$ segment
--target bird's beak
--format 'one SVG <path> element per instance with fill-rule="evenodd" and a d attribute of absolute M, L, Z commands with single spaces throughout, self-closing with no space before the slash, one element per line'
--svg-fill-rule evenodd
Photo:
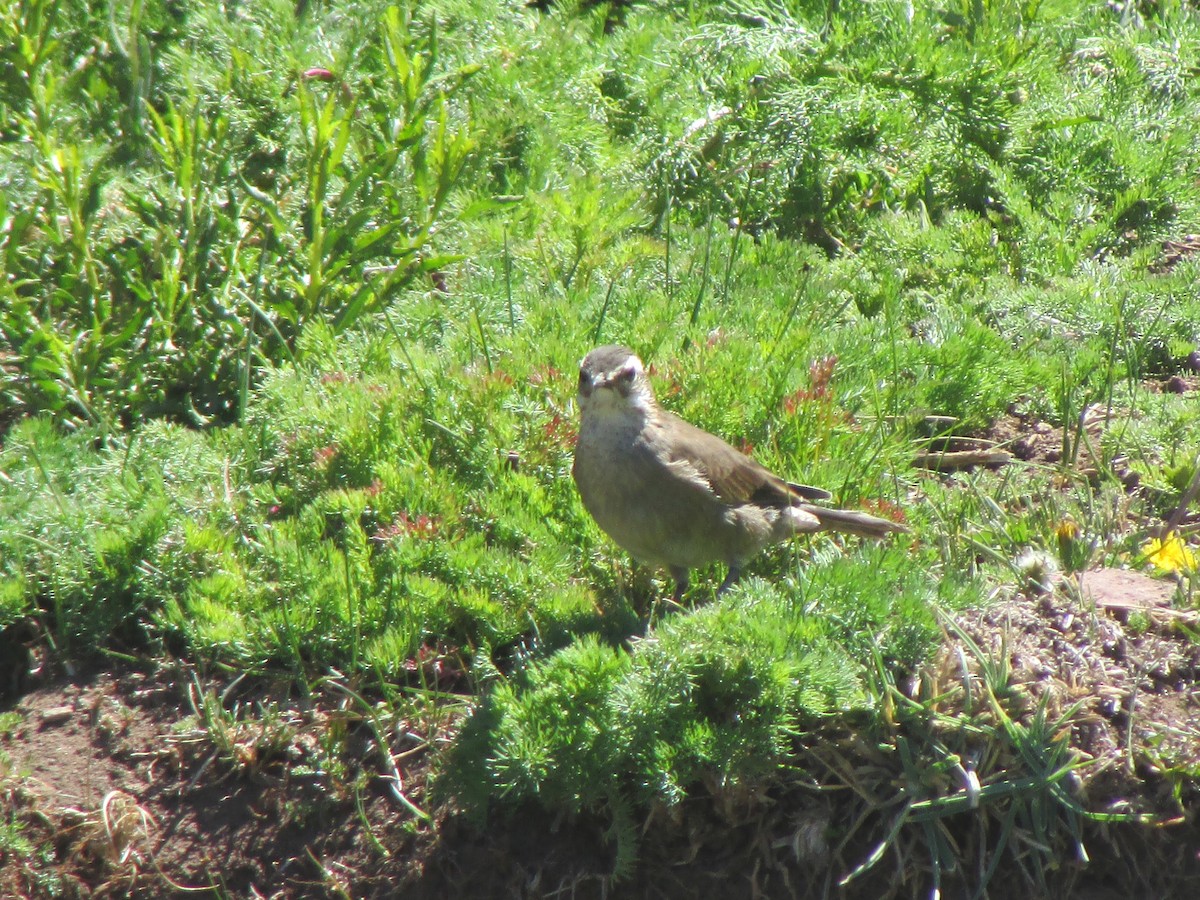
<path fill-rule="evenodd" d="M 594 379 L 581 375 L 578 387 L 579 394 L 584 397 L 589 397 L 596 392 L 605 389 L 611 389 L 616 387 L 617 378 L 605 374 L 601 374 L 594 377 Z"/>

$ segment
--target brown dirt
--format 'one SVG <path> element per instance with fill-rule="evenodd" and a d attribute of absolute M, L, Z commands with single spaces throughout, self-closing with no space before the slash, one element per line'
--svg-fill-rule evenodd
<path fill-rule="evenodd" d="M 989 445 L 1009 451 L 1015 459 L 1037 465 L 1062 465 L 1064 452 L 1072 457 L 1068 461 L 1075 470 L 1088 477 L 1094 478 L 1098 475 L 1102 456 L 1100 440 L 1107 421 L 1103 408 L 1098 405 L 1086 408 L 1078 422 L 1064 435 L 1064 429 L 1025 414 L 1010 413 L 997 419 L 983 437 Z M 1117 459 L 1112 464 L 1112 471 L 1130 488 L 1137 487 L 1137 479 L 1129 471 L 1126 459 Z"/>
<path fill-rule="evenodd" d="M 1192 639 L 1199 619 L 1195 612 L 1176 610 L 1170 603 L 1174 585 L 1139 573 L 1122 570 L 1100 570 L 1060 582 L 1054 591 L 1038 597 L 1017 597 L 962 617 L 961 625 L 989 657 L 1009 660 L 1012 681 L 1027 696 L 1029 709 L 1044 702 L 1049 718 L 1063 718 L 1071 733 L 1071 745 L 1088 765 L 1082 769 L 1081 794 L 1089 799 L 1088 808 L 1095 812 L 1150 813 L 1160 821 L 1184 825 L 1191 814 L 1171 792 L 1176 786 L 1161 777 L 1165 769 L 1193 770 L 1200 761 L 1200 693 L 1200 645 Z"/>
<path fill-rule="evenodd" d="M 0 768 L 0 790 L 37 852 L 22 855 L 0 845 L 0 897 L 155 897 L 185 893 L 184 888 L 212 888 L 234 897 L 380 895 L 375 889 L 380 855 L 367 835 L 392 848 L 389 877 L 406 876 L 428 831 L 406 827 L 372 762 L 363 722 L 329 697 L 306 703 L 283 696 L 267 702 L 274 715 L 245 715 L 230 736 L 230 753 L 220 754 L 212 738 L 200 730 L 188 697 L 189 674 L 177 669 L 148 672 L 124 670 L 55 678 L 25 694 L 14 708 L 22 722 L 0 745 L 8 763 Z M 361 754 L 344 773 L 329 771 L 347 759 L 321 752 L 321 736 L 333 729 L 344 737 L 342 750 Z M 225 706 L 255 707 L 235 692 Z M 428 765 L 420 758 L 410 771 L 418 777 Z M 412 788 L 420 803 L 421 779 Z"/>
<path fill-rule="evenodd" d="M 1188 234 L 1177 238 L 1164 241 L 1160 257 L 1150 266 L 1150 271 L 1159 274 L 1164 274 L 1170 272 L 1181 262 L 1200 253 L 1200 235 Z"/>

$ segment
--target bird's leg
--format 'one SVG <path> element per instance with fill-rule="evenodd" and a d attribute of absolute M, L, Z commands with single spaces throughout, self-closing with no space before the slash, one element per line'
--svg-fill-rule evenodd
<path fill-rule="evenodd" d="M 689 585 L 689 576 L 688 571 L 685 567 L 671 566 L 669 569 L 671 577 L 675 580 L 675 588 L 671 600 L 676 606 L 681 606 L 683 596 Z"/>
<path fill-rule="evenodd" d="M 718 597 L 724 594 L 739 580 L 741 573 L 740 567 L 730 565 L 729 569 L 726 577 L 718 589 L 717 594 Z"/>

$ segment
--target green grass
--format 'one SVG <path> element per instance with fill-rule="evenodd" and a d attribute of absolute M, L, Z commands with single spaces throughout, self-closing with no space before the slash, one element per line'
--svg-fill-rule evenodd
<path fill-rule="evenodd" d="M 29 622 L 66 659 L 96 653 L 173 654 L 313 683 L 335 670 L 381 694 L 441 692 L 413 661 L 435 653 L 458 659 L 479 706 L 447 763 L 447 782 L 472 809 L 533 799 L 553 810 L 607 812 L 628 863 L 630 811 L 717 787 L 753 791 L 785 770 L 805 729 L 841 717 L 877 724 L 886 680 L 919 669 L 940 643 L 935 610 L 981 603 L 994 587 L 1021 582 L 1020 553 L 1044 549 L 1065 569 L 1134 560 L 1154 518 L 1171 514 L 1193 475 L 1200 420 L 1194 398 L 1157 391 L 1200 345 L 1196 258 L 1155 270 L 1161 241 L 1200 231 L 1200 91 L 1190 65 L 1200 44 L 1200 15 L 1188 3 L 1149 3 L 1121 14 L 1102 4 L 1069 2 L 770 4 L 561 4 L 544 12 L 497 0 L 388 3 L 138 4 L 125 14 L 81 2 L 30 1 L 0 12 L 0 533 L 0 627 Z M 594 343 L 626 342 L 645 357 L 662 403 L 795 479 L 828 487 L 842 505 L 876 504 L 905 518 L 914 535 L 882 549 L 820 537 L 763 553 L 744 588 L 712 600 L 713 572 L 698 574 L 689 611 L 647 620 L 663 582 L 649 583 L 586 517 L 570 479 L 575 364 Z M 930 415 L 951 417 L 948 435 L 977 435 L 1010 409 L 1062 427 L 1070 445 L 1088 407 L 1110 413 L 1094 481 L 1034 466 L 933 478 L 908 467 Z M 1106 469 L 1120 455 L 1149 490 L 1129 497 Z M 1059 538 L 1067 519 L 1082 530 L 1070 549 Z"/>
<path fill-rule="evenodd" d="M 932 612 L 938 602 L 954 606 L 973 595 L 968 585 L 948 579 L 936 587 L 915 569 L 907 576 L 896 573 L 898 552 L 879 550 L 855 561 L 836 553 L 810 567 L 800 582 L 777 588 L 756 580 L 727 602 L 706 605 L 689 614 L 669 617 L 627 653 L 587 638 L 523 669 L 493 693 L 469 732 L 455 769 L 466 782 L 464 796 L 541 799 L 580 811 L 623 792 L 644 803 L 682 800 L 691 785 L 707 777 L 732 790 L 767 774 L 789 756 L 790 740 L 807 725 L 832 714 L 865 709 L 868 697 L 866 661 L 878 650 L 888 666 L 911 670 L 936 645 L 939 632 Z"/>

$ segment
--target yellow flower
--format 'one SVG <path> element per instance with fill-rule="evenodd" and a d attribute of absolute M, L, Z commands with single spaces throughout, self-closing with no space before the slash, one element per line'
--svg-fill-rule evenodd
<path fill-rule="evenodd" d="M 1165 572 L 1188 572 L 1197 570 L 1196 556 L 1178 535 L 1169 532 L 1161 539 L 1153 538 L 1141 548 L 1146 560 L 1150 562 L 1158 569 Z"/>
<path fill-rule="evenodd" d="M 1078 539 L 1080 535 L 1080 528 L 1071 518 L 1067 517 L 1060 522 L 1056 529 L 1056 536 L 1060 542 L 1074 540 Z"/>

